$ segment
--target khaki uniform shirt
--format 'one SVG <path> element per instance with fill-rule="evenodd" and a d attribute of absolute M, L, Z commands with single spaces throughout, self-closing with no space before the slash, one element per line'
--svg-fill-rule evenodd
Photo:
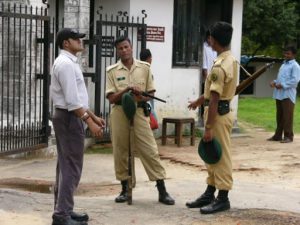
<path fill-rule="evenodd" d="M 143 91 L 148 92 L 155 91 L 154 84 L 150 67 L 149 63 L 145 62 L 134 59 L 133 65 L 129 71 L 127 67 L 126 68 L 120 60 L 115 64 L 107 68 L 106 94 L 106 96 L 109 94 L 118 92 L 123 90 L 129 86 L 137 86 Z"/>
<path fill-rule="evenodd" d="M 131 126 L 121 106 L 117 104 L 112 106 L 109 123 L 111 128 L 111 134 L 114 157 L 114 165 L 116 177 L 120 181 L 128 179 L 128 161 L 127 163 L 129 147 L 130 146 L 134 153 L 137 153 L 143 165 L 150 180 L 154 181 L 166 178 L 165 171 L 160 161 L 156 142 L 149 124 L 149 117 L 145 116 L 142 108 L 138 108 L 134 117 L 134 126 Z M 121 61 L 107 68 L 106 92 L 106 96 L 112 93 L 116 93 L 125 89 L 129 86 L 138 86 L 143 91 L 148 92 L 155 91 L 152 75 L 150 68 L 150 64 L 135 59 L 130 70 L 123 65 Z"/>
<path fill-rule="evenodd" d="M 226 51 L 222 53 L 215 59 L 213 67 L 211 71 L 206 80 L 205 85 L 204 96 L 205 100 L 210 98 L 210 92 L 212 91 L 217 92 L 220 96 L 220 100 L 229 100 L 229 101 L 234 97 L 236 89 L 237 81 L 237 66 L 238 66 L 236 61 L 232 55 L 231 51 Z"/>
<path fill-rule="evenodd" d="M 207 184 L 215 187 L 220 190 L 231 190 L 233 185 L 232 170 L 232 163 L 230 147 L 230 135 L 232 128 L 234 119 L 233 115 L 230 111 L 228 114 L 222 115 L 217 114 L 214 122 L 212 126 L 214 136 L 220 143 L 222 147 L 222 156 L 219 162 L 215 164 L 206 164 L 207 170 L 208 171 Z M 212 69 L 206 80 L 205 87 L 204 95 L 205 99 L 209 99 L 211 91 L 217 92 L 220 96 L 220 100 L 226 100 L 230 101 L 234 97 L 236 89 L 237 81 L 238 66 L 236 61 L 232 55 L 230 51 L 225 51 L 218 56 L 215 61 Z M 204 113 L 205 120 L 206 122 L 208 115 L 208 108 L 207 106 Z"/>

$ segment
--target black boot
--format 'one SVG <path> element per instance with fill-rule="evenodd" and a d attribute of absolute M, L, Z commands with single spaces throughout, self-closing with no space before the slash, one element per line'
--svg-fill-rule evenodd
<path fill-rule="evenodd" d="M 187 202 L 186 205 L 189 208 L 200 208 L 209 204 L 212 203 L 215 198 L 214 195 L 214 193 L 216 189 L 214 186 L 208 185 L 206 191 L 199 197 L 195 200 L 190 202 Z"/>
<path fill-rule="evenodd" d="M 230 209 L 230 203 L 228 197 L 228 191 L 226 190 L 219 190 L 219 192 L 217 198 L 210 204 L 199 209 L 202 214 L 210 214 L 223 211 Z"/>
<path fill-rule="evenodd" d="M 121 180 L 122 190 L 119 195 L 119 196 L 115 198 L 115 202 L 120 203 L 126 202 L 128 199 L 128 182 L 127 180 L 123 180 L 122 182 Z"/>
<path fill-rule="evenodd" d="M 175 204 L 175 200 L 167 193 L 165 186 L 164 180 L 156 180 L 157 184 L 156 186 L 158 190 L 159 194 L 159 202 L 160 202 L 167 205 L 173 205 Z"/>

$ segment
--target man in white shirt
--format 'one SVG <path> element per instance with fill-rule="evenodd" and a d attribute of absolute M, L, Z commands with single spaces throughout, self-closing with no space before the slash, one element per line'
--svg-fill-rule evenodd
<path fill-rule="evenodd" d="M 200 80 L 201 86 L 201 94 L 205 93 L 204 92 L 204 84 L 206 79 L 210 72 L 215 60 L 217 56 L 217 52 L 212 49 L 210 42 L 210 32 L 208 29 L 205 35 L 205 40 L 203 44 L 202 71 Z M 200 118 L 202 121 L 203 123 L 203 118 L 204 108 L 202 105 L 200 108 Z"/>
<path fill-rule="evenodd" d="M 94 115 L 88 108 L 88 96 L 84 81 L 83 75 L 77 60 L 76 54 L 82 51 L 83 47 L 80 39 L 86 36 L 75 30 L 67 28 L 63 28 L 57 34 L 56 43 L 61 50 L 60 54 L 56 59 L 53 66 L 50 90 L 50 94 L 55 108 L 55 112 L 53 116 L 53 123 L 57 145 L 57 153 L 58 157 L 56 170 L 55 201 L 52 225 L 87 225 L 88 215 L 84 213 L 81 214 L 73 212 L 74 202 L 73 194 L 79 183 L 81 175 L 83 163 L 84 139 L 85 134 L 84 129 L 86 123 L 94 137 L 102 137 L 102 127 L 105 125 L 104 120 Z"/>

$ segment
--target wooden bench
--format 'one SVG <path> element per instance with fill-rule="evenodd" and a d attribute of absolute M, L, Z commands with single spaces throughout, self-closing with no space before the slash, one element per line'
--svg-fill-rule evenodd
<path fill-rule="evenodd" d="M 182 130 L 183 124 L 187 124 L 186 123 L 190 124 L 190 134 L 188 137 L 192 138 L 190 143 L 193 147 L 195 144 L 195 122 L 194 118 L 163 118 L 162 123 L 162 145 L 166 145 L 167 133 L 167 125 L 168 123 L 172 123 L 175 124 L 175 136 L 173 136 L 175 140 L 175 145 L 176 143 L 179 148 L 182 144 Z"/>

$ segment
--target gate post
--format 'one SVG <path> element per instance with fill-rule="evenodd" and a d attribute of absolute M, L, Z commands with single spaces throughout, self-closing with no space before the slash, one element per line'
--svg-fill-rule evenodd
<path fill-rule="evenodd" d="M 50 71 L 50 67 L 49 69 L 50 63 L 49 57 L 50 55 L 50 20 L 44 20 L 44 49 L 43 72 L 43 107 L 42 126 L 42 130 L 43 138 L 42 136 L 43 143 L 47 144 L 48 146 L 48 137 L 51 132 L 50 130 L 49 123 L 49 99 Z M 47 15 L 47 9 L 45 9 L 45 15 Z"/>
<path fill-rule="evenodd" d="M 102 59 L 102 55 L 101 57 L 102 49 L 102 15 L 100 15 L 100 21 L 97 21 L 96 30 L 96 57 L 97 61 L 95 71 L 95 75 L 94 79 L 95 85 L 95 115 L 100 116 L 100 112 L 101 90 L 101 79 Z"/>

